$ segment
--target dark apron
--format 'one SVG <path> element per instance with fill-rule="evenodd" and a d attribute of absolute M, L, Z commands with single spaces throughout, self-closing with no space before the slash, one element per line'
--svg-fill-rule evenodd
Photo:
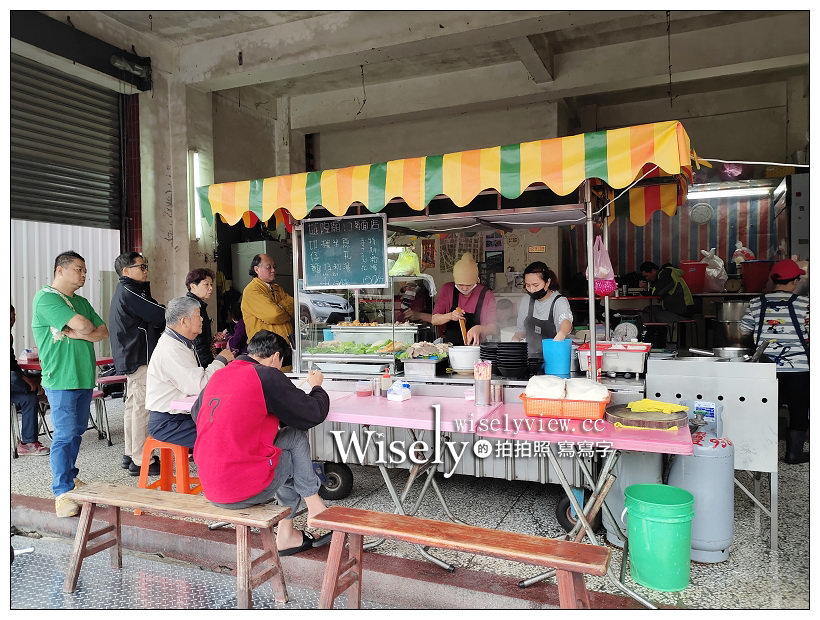
<path fill-rule="evenodd" d="M 764 325 L 766 308 L 768 307 L 778 311 L 782 306 L 787 306 L 793 326 L 808 360 L 809 358 L 809 347 L 803 335 L 794 307 L 794 302 L 797 298 L 797 294 L 792 294 L 790 298 L 784 301 L 768 301 L 765 295 L 760 295 L 761 306 L 755 343 L 759 345 Z M 799 355 L 800 352 L 790 353 L 790 347 L 786 347 L 772 360 L 780 366 L 782 364 L 791 364 L 787 358 Z"/>
<path fill-rule="evenodd" d="M 482 287 L 474 312 L 470 313 L 464 311 L 466 332 L 476 325 L 480 325 L 480 318 L 484 300 L 488 287 Z M 446 324 L 444 340 L 451 343 L 455 346 L 462 346 L 466 345 L 463 339 L 460 326 L 458 321 L 450 321 Z M 458 306 L 458 302 L 459 292 L 455 285 L 453 288 L 453 298 L 450 312 L 454 311 Z"/>
<path fill-rule="evenodd" d="M 555 304 L 559 298 L 564 296 L 559 293 L 554 299 L 547 319 L 545 320 L 534 318 L 534 305 L 537 301 L 530 296 L 528 314 L 524 323 L 526 338 L 528 345 L 528 356 L 531 357 L 543 358 L 543 349 L 541 345 L 541 340 L 554 338 L 557 332 L 554 322 L 554 312 Z M 535 349 L 534 353 L 531 351 Z"/>

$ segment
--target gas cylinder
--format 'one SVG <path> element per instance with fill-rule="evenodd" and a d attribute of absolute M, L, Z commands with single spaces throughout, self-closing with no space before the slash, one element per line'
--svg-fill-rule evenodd
<path fill-rule="evenodd" d="M 671 466 L 668 480 L 669 484 L 689 491 L 694 497 L 694 517 L 692 525 L 691 559 L 698 562 L 713 563 L 728 560 L 729 548 L 733 539 L 734 509 L 734 447 L 729 439 L 721 436 L 722 425 L 719 421 L 723 406 L 699 401 L 681 404 L 689 405 L 690 427 L 693 443 L 693 455 L 676 455 Z"/>

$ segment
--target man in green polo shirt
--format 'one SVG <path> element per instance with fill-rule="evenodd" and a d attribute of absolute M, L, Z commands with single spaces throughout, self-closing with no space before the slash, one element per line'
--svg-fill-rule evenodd
<path fill-rule="evenodd" d="M 55 510 L 58 517 L 69 517 L 79 514 L 79 505 L 63 495 L 75 487 L 75 478 L 79 472 L 76 461 L 83 433 L 87 430 L 92 393 L 95 383 L 96 360 L 93 343 L 108 337 L 108 329 L 86 299 L 74 293 L 85 284 L 87 271 L 83 257 L 72 251 L 60 253 L 55 260 L 53 282 L 36 293 L 33 302 L 32 329 L 38 349 L 42 371 L 42 384 L 50 405 L 52 421 L 54 427 L 50 459 L 53 478 L 52 488 L 56 497 Z"/>

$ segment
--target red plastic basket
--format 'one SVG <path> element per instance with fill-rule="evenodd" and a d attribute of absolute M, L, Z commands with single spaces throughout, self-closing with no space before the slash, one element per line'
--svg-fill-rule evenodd
<path fill-rule="evenodd" d="M 603 419 L 606 408 L 610 400 L 609 396 L 606 401 L 590 401 L 559 399 L 551 399 L 531 398 L 522 393 L 519 397 L 523 401 L 525 414 L 530 417 L 566 418 L 573 419 Z"/>

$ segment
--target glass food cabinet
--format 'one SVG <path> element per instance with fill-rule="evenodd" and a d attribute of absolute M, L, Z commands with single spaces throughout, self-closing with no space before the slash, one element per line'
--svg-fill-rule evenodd
<path fill-rule="evenodd" d="M 401 287 L 414 277 L 389 277 L 389 288 L 302 290 L 302 280 L 299 281 L 300 330 L 300 357 L 299 372 L 306 372 L 309 368 L 317 367 L 327 374 L 352 374 L 373 375 L 382 374 L 386 367 L 392 376 L 398 370 L 396 356 L 418 341 L 420 336 L 432 336 L 432 330 L 418 323 L 396 322 L 397 310 L 400 317 Z"/>

